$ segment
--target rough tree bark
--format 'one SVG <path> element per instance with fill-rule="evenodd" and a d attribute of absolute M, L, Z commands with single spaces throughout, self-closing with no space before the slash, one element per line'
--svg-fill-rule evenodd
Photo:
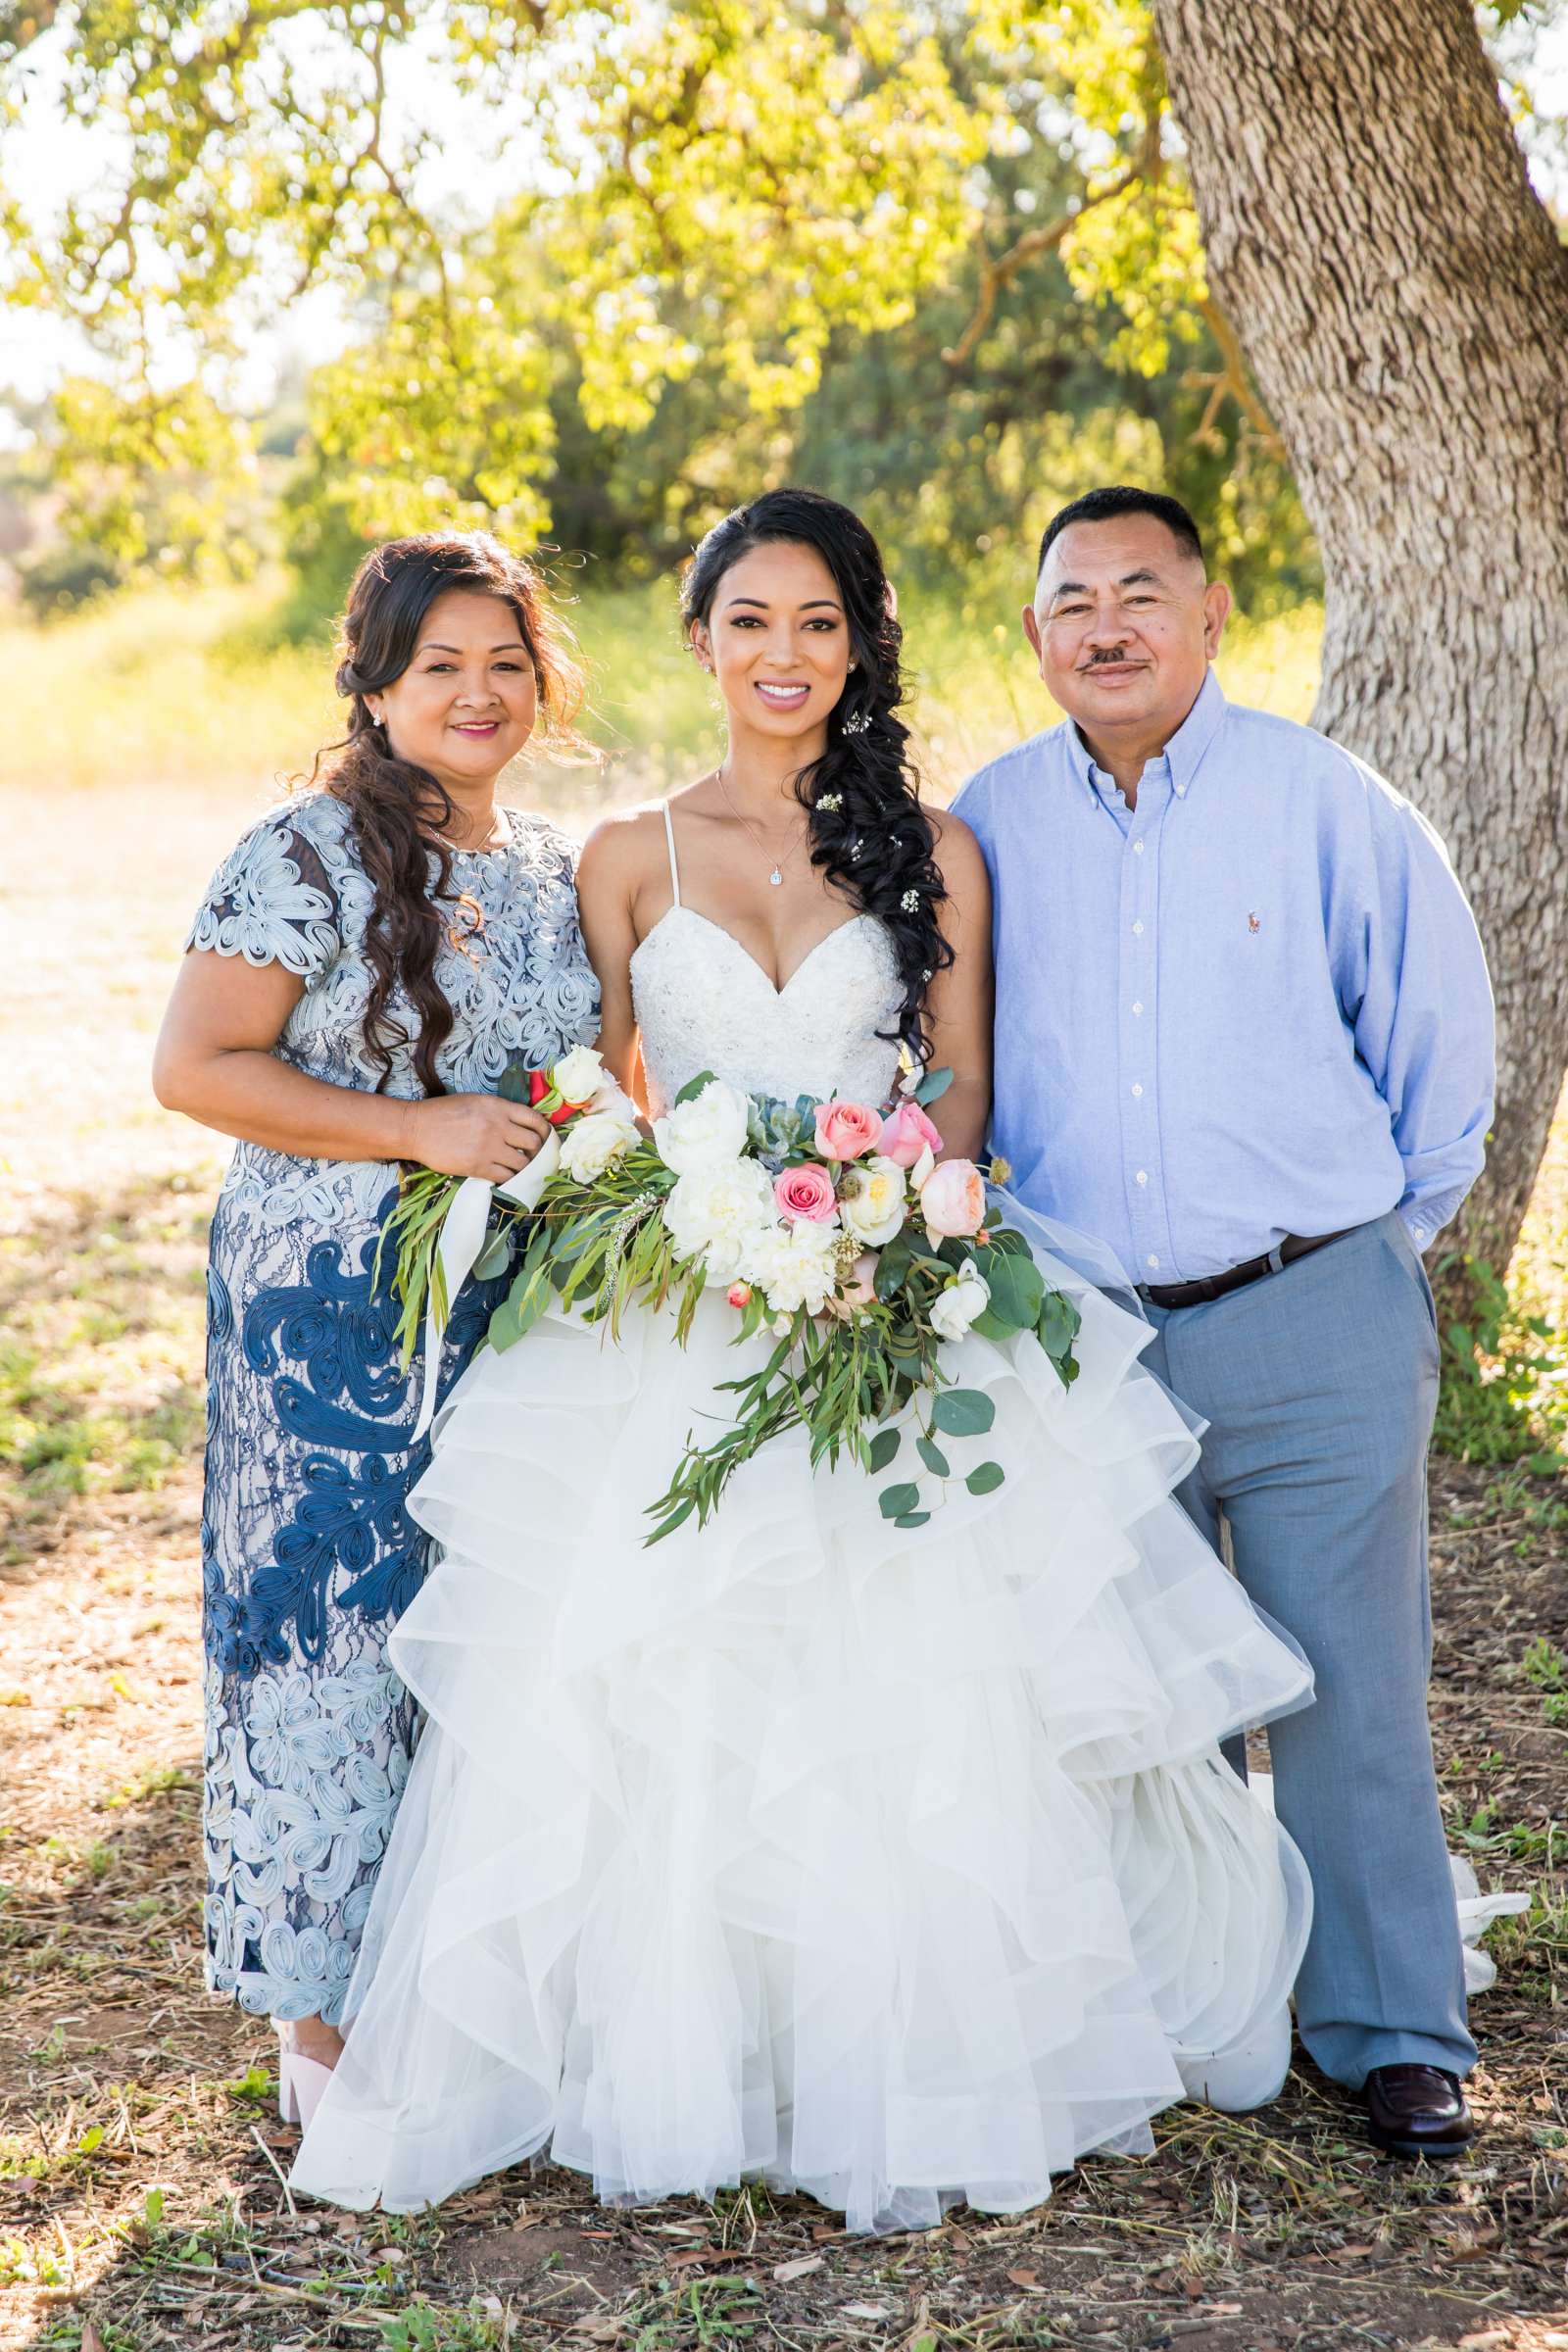
<path fill-rule="evenodd" d="M 1459 1229 L 1464 1248 L 1505 1263 L 1527 1204 L 1568 1063 L 1568 257 L 1532 189 L 1466 0 L 1152 0 L 1212 276 L 1283 438 L 1323 553 L 1327 587 L 1323 677 L 1313 722 L 1379 769 L 1439 826 L 1470 893 L 1491 960 L 1499 1028 L 1499 1100 L 1488 1168 Z"/>

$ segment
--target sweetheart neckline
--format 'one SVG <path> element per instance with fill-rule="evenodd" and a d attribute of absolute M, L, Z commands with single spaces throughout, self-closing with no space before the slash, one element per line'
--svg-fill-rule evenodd
<path fill-rule="evenodd" d="M 864 909 L 835 926 L 813 945 L 782 984 L 776 983 L 735 934 L 699 910 L 680 903 L 668 907 L 640 942 L 629 959 L 632 964 L 666 922 L 679 913 L 688 915 L 729 943 L 758 975 L 777 1003 L 781 1002 L 816 955 L 844 933 L 864 922 L 880 923 L 880 918 Z"/>

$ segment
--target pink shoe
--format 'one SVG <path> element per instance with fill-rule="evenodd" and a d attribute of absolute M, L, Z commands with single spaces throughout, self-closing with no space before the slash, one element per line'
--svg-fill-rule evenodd
<path fill-rule="evenodd" d="M 279 2040 L 279 2077 L 278 2093 L 279 2113 L 283 2123 L 299 2125 L 303 2132 L 310 2124 L 331 2078 L 332 2069 L 294 2048 L 289 2041 L 286 2022 L 273 2021 Z"/>

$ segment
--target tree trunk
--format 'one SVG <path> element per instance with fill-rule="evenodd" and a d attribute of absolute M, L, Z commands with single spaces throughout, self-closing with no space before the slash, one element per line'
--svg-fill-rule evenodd
<path fill-rule="evenodd" d="M 1531 187 L 1466 0 L 1152 0 L 1176 112 L 1183 130 L 1211 276 L 1286 443 L 1304 506 L 1321 541 L 1327 583 L 1323 676 L 1313 722 L 1372 764 L 1438 825 L 1469 893 L 1489 955 L 1498 1010 L 1499 1098 L 1488 1166 L 1458 1229 L 1464 1248 L 1504 1264 L 1528 1203 L 1568 1063 L 1568 259 Z"/>

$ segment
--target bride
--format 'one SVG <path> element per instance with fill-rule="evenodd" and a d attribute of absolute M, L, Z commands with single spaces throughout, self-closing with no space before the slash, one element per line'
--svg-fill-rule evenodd
<path fill-rule="evenodd" d="M 1186 2094 L 1243 2107 L 1275 2095 L 1289 2060 L 1288 1999 L 1311 1905 L 1300 1857 L 1217 1752 L 1237 1727 L 1306 1702 L 1308 1669 L 1262 1622 L 1170 1496 L 1198 1450 L 1189 1427 L 1137 1359 L 1149 1330 L 1099 1291 L 1070 1241 L 1037 1226 L 1052 1276 L 1081 1306 L 1080 1380 L 1064 1390 L 1037 1347 L 956 1340 L 965 1383 L 990 1391 L 1006 1484 L 981 1498 L 959 1491 L 917 1531 L 881 1522 L 858 1468 L 810 1476 L 804 1433 L 773 1442 L 736 1476 L 714 1517 L 645 1550 L 646 1515 L 691 1434 L 723 1410 L 714 1386 L 751 1366 L 721 1293 L 704 1298 L 684 1351 L 666 1316 L 634 1310 L 614 1344 L 560 1306 L 507 1353 L 481 1352 L 455 1392 L 410 1509 L 445 1551 L 392 1638 L 392 1658 L 427 1714 L 349 1995 L 347 2045 L 304 2135 L 290 2185 L 346 2206 L 416 2210 L 538 2150 L 590 2176 L 603 2199 L 639 2203 L 761 2176 L 841 2209 L 854 2230 L 921 2227 L 958 2199 L 1000 2213 L 1031 2207 L 1086 2149 L 1151 2147 L 1150 2118 Z M 950 1153 L 978 1153 L 989 1112 L 990 923 L 985 867 L 968 830 L 918 802 L 900 718 L 900 631 L 876 543 L 851 513 L 818 495 L 781 490 L 728 516 L 700 545 L 684 588 L 688 638 L 723 697 L 729 741 L 719 769 L 656 808 L 601 825 L 581 859 L 582 924 L 604 992 L 603 1054 L 656 1116 L 703 1070 L 768 1096 L 891 1098 L 903 1047 L 956 1075 L 936 1113 Z"/>

